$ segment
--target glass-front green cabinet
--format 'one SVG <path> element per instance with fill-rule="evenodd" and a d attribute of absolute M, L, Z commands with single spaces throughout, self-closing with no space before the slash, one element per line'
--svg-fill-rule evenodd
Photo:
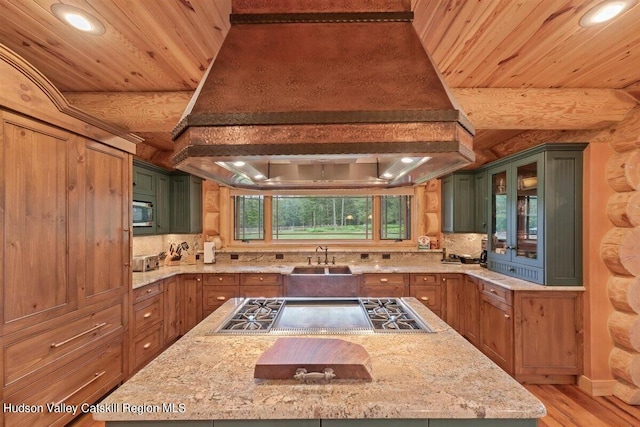
<path fill-rule="evenodd" d="M 586 144 L 557 144 L 542 144 L 516 156 L 495 162 L 487 172 L 489 184 L 488 269 L 526 280 L 547 285 L 582 285 L 582 152 Z"/>

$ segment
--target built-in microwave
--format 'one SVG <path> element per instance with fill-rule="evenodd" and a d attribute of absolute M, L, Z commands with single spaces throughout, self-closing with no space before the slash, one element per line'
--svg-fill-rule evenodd
<path fill-rule="evenodd" d="M 133 201 L 133 207 L 132 211 L 133 225 L 135 227 L 152 227 L 154 224 L 154 209 L 153 202 L 143 201 Z"/>

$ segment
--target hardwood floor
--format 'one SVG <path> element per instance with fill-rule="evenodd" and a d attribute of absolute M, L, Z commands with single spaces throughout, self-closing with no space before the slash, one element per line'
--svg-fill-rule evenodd
<path fill-rule="evenodd" d="M 636 427 L 640 426 L 640 407 L 628 405 L 614 396 L 592 397 L 573 385 L 524 385 L 528 390 L 542 401 L 546 407 L 548 415 L 540 420 L 538 427 L 620 427 L 629 426 Z"/>
<path fill-rule="evenodd" d="M 580 390 L 577 386 L 569 385 L 524 385 L 527 389 L 545 404 L 548 415 L 539 421 L 538 427 L 640 427 L 640 407 L 631 406 L 612 396 L 598 397 L 592 397 Z M 75 422 L 71 427 L 104 427 L 104 423 L 92 421 L 89 417 Z"/>

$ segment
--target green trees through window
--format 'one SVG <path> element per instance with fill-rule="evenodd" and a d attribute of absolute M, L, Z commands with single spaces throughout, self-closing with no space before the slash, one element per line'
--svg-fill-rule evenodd
<path fill-rule="evenodd" d="M 380 239 L 404 240 L 411 238 L 411 196 L 372 196 L 368 195 L 342 196 L 275 195 L 271 196 L 233 195 L 235 240 L 264 240 L 264 229 L 271 227 L 272 240 L 291 240 L 302 239 L 325 240 L 373 240 L 374 232 L 374 203 L 380 202 Z M 265 200 L 271 201 L 271 215 L 265 215 Z"/>

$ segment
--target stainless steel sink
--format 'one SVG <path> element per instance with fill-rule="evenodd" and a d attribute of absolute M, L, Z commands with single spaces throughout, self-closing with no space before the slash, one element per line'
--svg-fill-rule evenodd
<path fill-rule="evenodd" d="M 351 275 L 352 273 L 349 266 L 329 266 L 325 267 L 321 266 L 297 266 L 292 269 L 291 274 L 294 275 Z"/>

